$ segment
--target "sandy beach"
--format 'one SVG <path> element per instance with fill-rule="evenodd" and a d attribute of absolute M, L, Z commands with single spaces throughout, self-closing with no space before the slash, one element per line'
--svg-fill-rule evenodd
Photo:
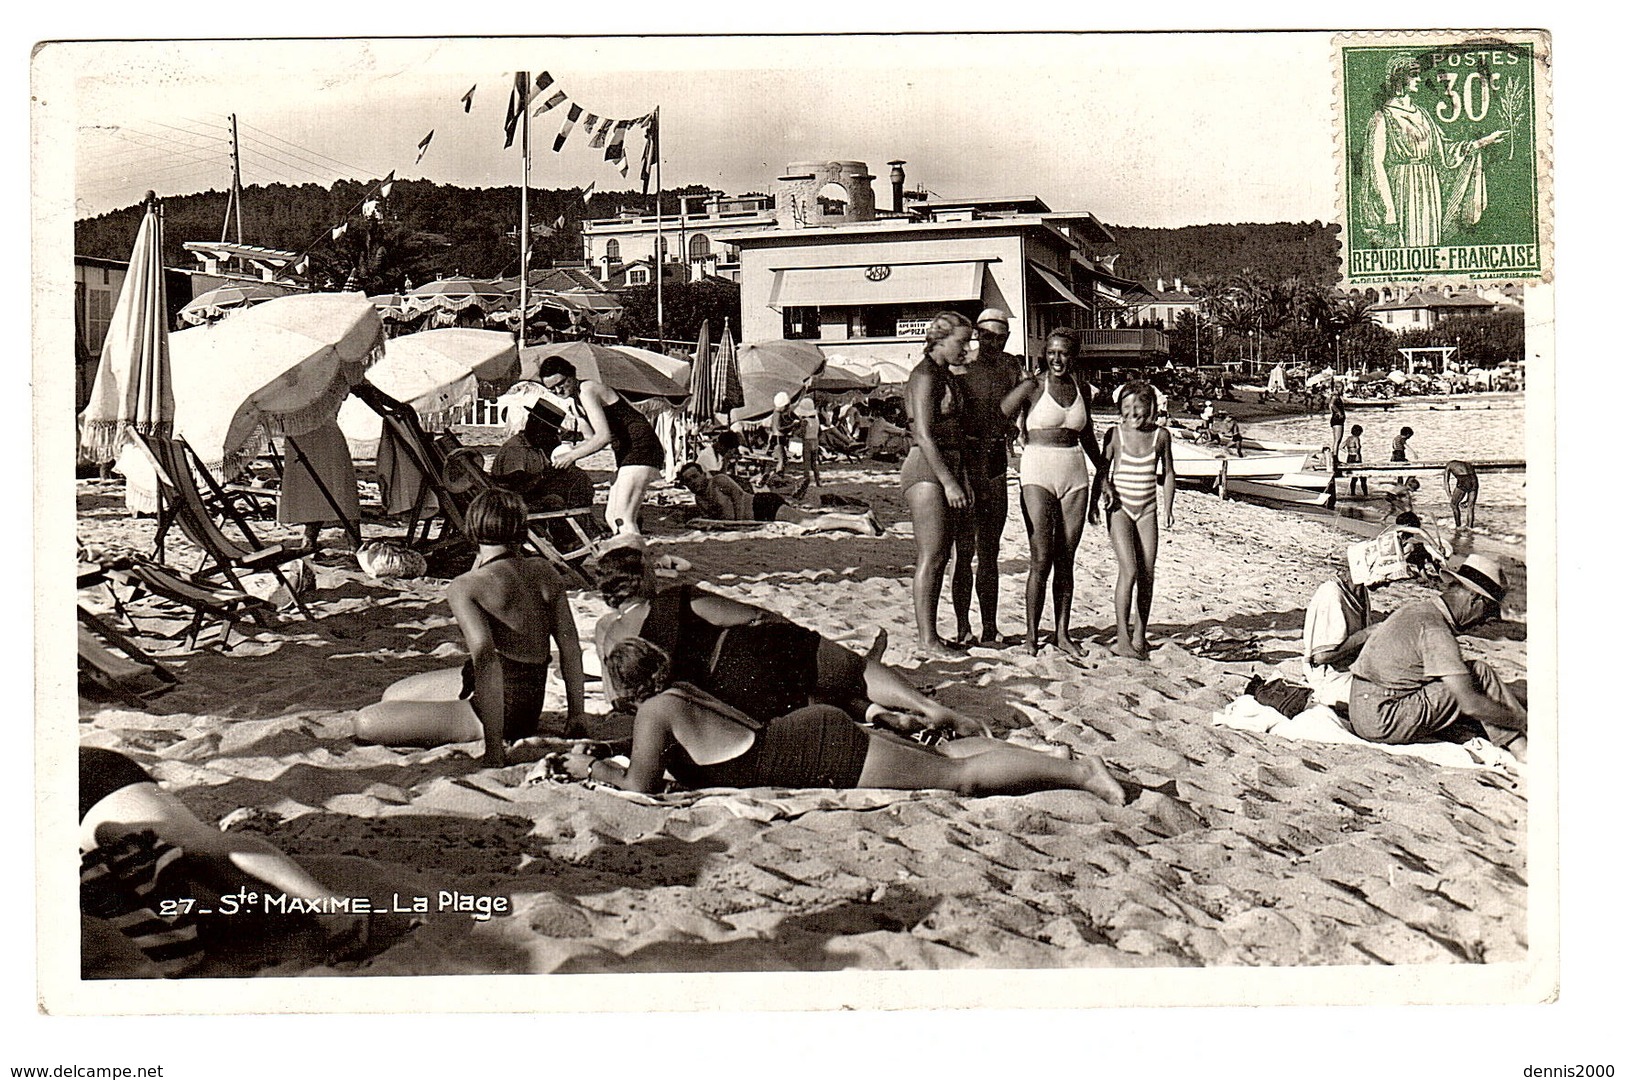
<path fill-rule="evenodd" d="M 1350 539 L 1330 524 L 1182 490 L 1160 557 L 1149 664 L 1111 654 L 1113 558 L 1103 530 L 1090 530 L 1079 552 L 1073 621 L 1085 658 L 980 647 L 951 662 L 915 659 L 908 582 L 915 553 L 892 466 L 828 466 L 823 491 L 868 501 L 888 528 L 885 536 L 795 535 L 783 524 L 742 532 L 693 532 L 676 517 L 677 488 L 656 487 L 648 529 L 658 548 L 693 564 L 684 576 L 865 648 L 881 629 L 891 638 L 887 658 L 940 700 L 981 716 L 1013 743 L 1100 754 L 1119 774 L 1168 796 L 1113 809 L 1072 791 L 975 799 L 944 792 L 748 792 L 642 799 L 578 785 L 527 781 L 531 764 L 481 768 L 475 744 L 419 751 L 356 744 L 353 716 L 399 677 L 461 662 L 461 640 L 437 579 L 375 582 L 339 549 L 316 560 L 315 623 L 289 617 L 273 630 L 246 630 L 228 652 L 153 635 L 176 623 L 143 618 L 140 642 L 178 671 L 181 685 L 142 710 L 80 698 L 80 742 L 127 752 L 204 820 L 258 831 L 338 889 L 370 895 L 508 897 L 513 914 L 481 920 L 452 910 L 401 920 L 366 959 L 327 968 L 286 960 L 258 974 L 403 975 L 1329 965 L 1494 964 L 1528 959 L 1526 783 L 1515 772 L 1447 767 L 1365 746 L 1317 743 L 1215 726 L 1211 715 L 1241 693 L 1250 674 L 1295 673 L 1304 603 Z M 127 516 L 118 484 L 77 482 L 79 541 L 148 551 L 154 523 Z M 1522 587 L 1514 587 L 1507 618 L 1465 636 L 1462 648 L 1520 683 L 1527 678 Z M 1027 541 L 1013 502 L 1001 559 L 1001 628 L 1018 633 Z M 594 593 L 571 600 L 584 640 L 605 608 Z M 1382 612 L 1424 592 L 1405 582 L 1374 598 Z M 293 541 L 294 530 L 258 523 L 265 538 Z M 397 527 L 368 521 L 367 537 L 397 535 Z M 80 602 L 105 609 L 105 595 L 87 590 Z M 171 543 L 171 562 L 188 566 L 186 548 Z M 589 680 L 589 710 L 608 708 Z"/>

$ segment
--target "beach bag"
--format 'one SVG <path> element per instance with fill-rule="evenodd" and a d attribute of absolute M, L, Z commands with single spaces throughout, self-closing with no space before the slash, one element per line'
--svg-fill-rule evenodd
<path fill-rule="evenodd" d="M 243 591 L 269 602 L 279 610 L 286 610 L 295 606 L 295 597 L 304 597 L 315 591 L 317 583 L 314 571 L 308 559 L 301 558 L 285 565 L 282 569 L 283 576 L 292 590 L 292 595 L 275 574 L 258 573 L 242 576 L 240 580 Z"/>
<path fill-rule="evenodd" d="M 423 576 L 427 570 L 427 561 L 423 555 L 399 543 L 386 540 L 373 540 L 363 544 L 356 552 L 357 562 L 362 570 L 376 580 L 391 579 L 409 579 Z"/>

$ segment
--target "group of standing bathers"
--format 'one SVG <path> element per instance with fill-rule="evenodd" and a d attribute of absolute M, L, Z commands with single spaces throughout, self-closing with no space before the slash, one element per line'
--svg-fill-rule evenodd
<path fill-rule="evenodd" d="M 1008 444 L 1018 429 L 1024 444 L 1019 470 L 1021 507 L 1032 551 L 1026 588 L 1026 648 L 1037 653 L 1046 591 L 1054 596 L 1056 648 L 1075 656 L 1081 651 L 1069 634 L 1075 558 L 1086 524 L 1098 521 L 1101 496 L 1119 570 L 1116 592 L 1117 654 L 1144 659 L 1147 655 L 1146 625 L 1153 591 L 1159 517 L 1171 527 L 1175 475 L 1168 432 L 1157 424 L 1156 392 L 1146 383 L 1130 383 L 1119 396 L 1120 422 L 1097 443 L 1089 403 L 1089 387 L 1078 378 L 1079 337 L 1065 327 L 1048 335 L 1042 361 L 1030 376 L 1019 358 L 1005 352 L 1010 317 L 992 308 L 983 311 L 974 326 L 957 312 L 940 312 L 926 329 L 923 357 L 910 374 L 906 397 L 913 444 L 899 478 L 913 521 L 917 555 L 912 594 L 920 652 L 942 656 L 972 641 L 969 611 L 973 587 L 982 617 L 981 643 L 1000 642 L 996 613 L 999 539 L 1007 517 Z M 958 633 L 951 646 L 938 633 L 937 612 L 950 554 L 955 562 L 951 591 Z"/>

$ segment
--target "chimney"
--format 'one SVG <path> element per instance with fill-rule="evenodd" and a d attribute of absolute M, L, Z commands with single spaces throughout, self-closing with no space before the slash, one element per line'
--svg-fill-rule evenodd
<path fill-rule="evenodd" d="M 894 160 L 887 163 L 892 167 L 889 177 L 892 189 L 893 212 L 899 214 L 903 214 L 904 202 L 903 194 L 905 179 L 905 174 L 902 166 L 907 162 L 903 160 Z"/>
<path fill-rule="evenodd" d="M 1159 277 L 1156 280 L 1156 290 L 1159 294 L 1165 291 L 1165 282 L 1163 278 Z"/>
<path fill-rule="evenodd" d="M 1176 277 L 1174 280 L 1174 292 L 1183 292 L 1182 282 L 1180 278 Z"/>

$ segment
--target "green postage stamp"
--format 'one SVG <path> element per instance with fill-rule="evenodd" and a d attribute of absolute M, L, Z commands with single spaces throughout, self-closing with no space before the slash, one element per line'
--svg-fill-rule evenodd
<path fill-rule="evenodd" d="M 1444 33 L 1365 33 L 1341 36 L 1335 42 L 1337 74 L 1345 275 L 1351 283 L 1459 277 L 1551 280 L 1549 112 L 1550 42 L 1546 33 L 1448 32 Z"/>

